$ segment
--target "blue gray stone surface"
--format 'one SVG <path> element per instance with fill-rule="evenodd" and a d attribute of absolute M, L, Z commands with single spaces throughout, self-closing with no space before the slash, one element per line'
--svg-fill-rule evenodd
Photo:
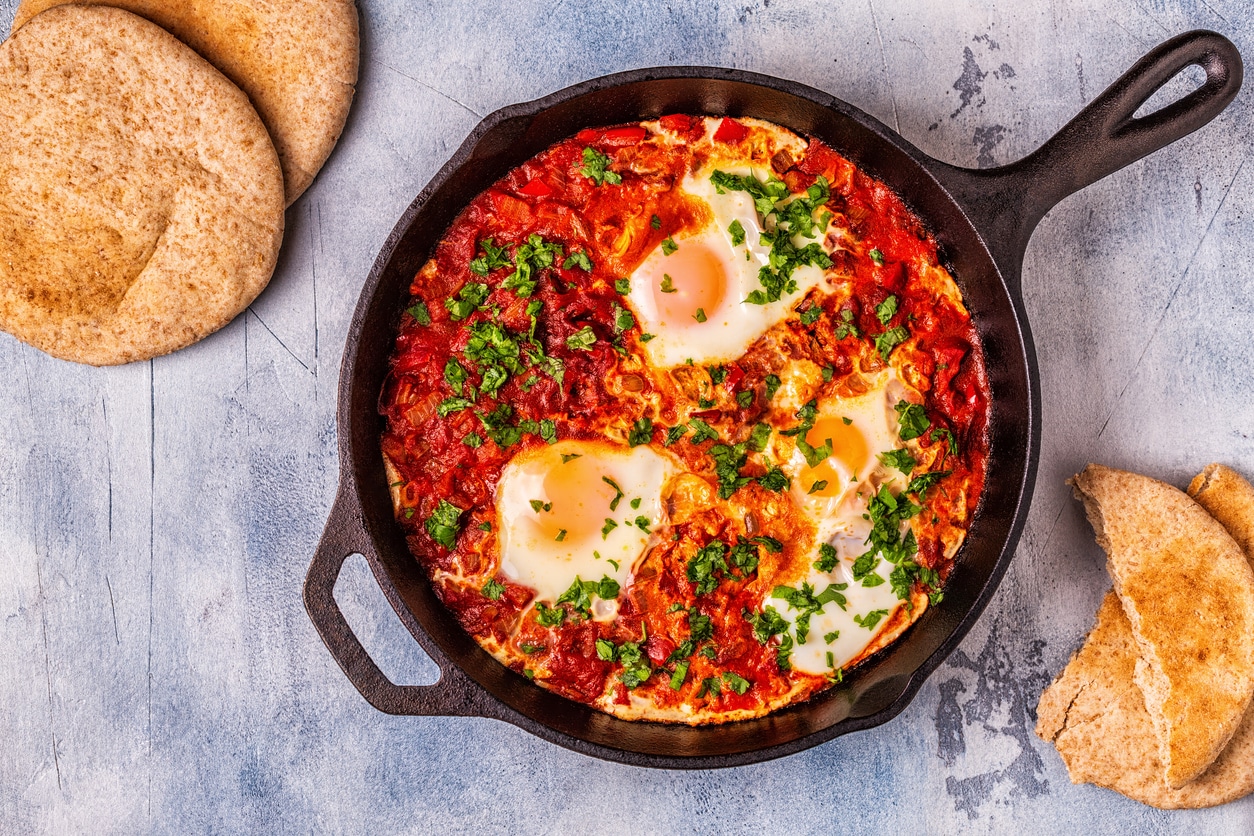
<path fill-rule="evenodd" d="M 362 60 L 357 100 L 340 144 L 313 187 L 288 211 L 288 232 L 274 282 L 245 314 L 199 345 L 151 362 L 103 370 L 61 363 L 0 334 L 0 832 L 923 832 L 1254 832 L 1254 798 L 1209 811 L 1159 812 L 1092 786 L 1072 786 L 1056 753 L 1032 735 L 1036 697 L 1081 640 L 1109 583 L 1099 548 L 1063 480 L 1092 459 L 1183 484 L 1208 461 L 1224 461 L 1254 476 L 1254 163 L 1249 165 L 1253 84 L 1207 128 L 1073 196 L 1044 218 L 1028 250 L 1023 283 L 1040 356 L 1044 411 L 1043 449 L 1034 502 L 1015 561 L 981 622 L 897 720 L 772 763 L 716 772 L 651 772 L 585 758 L 491 720 L 390 718 L 374 710 L 354 691 L 323 647 L 302 609 L 300 585 L 336 488 L 334 404 L 342 343 L 363 281 L 394 220 L 485 113 L 604 73 L 649 65 L 702 64 L 744 68 L 802 81 L 862 107 L 933 156 L 970 167 L 1005 164 L 1033 150 L 1154 44 L 1196 26 L 1221 30 L 1254 58 L 1254 8 L 1242 0 L 1024 0 L 1010 4 L 787 0 L 592 2 L 549 0 L 461 3 L 361 0 Z M 431 683 L 437 674 L 389 609 L 359 558 L 343 574 L 337 594 L 366 645 L 396 682 Z M 0 0 L 0 24 L 6 32 L 17 0 Z"/>

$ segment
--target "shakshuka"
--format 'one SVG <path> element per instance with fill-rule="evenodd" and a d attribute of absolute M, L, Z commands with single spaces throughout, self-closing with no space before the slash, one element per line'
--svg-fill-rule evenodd
<path fill-rule="evenodd" d="M 381 442 L 397 520 L 441 600 L 485 650 L 538 685 L 621 718 L 699 724 L 757 717 L 839 683 L 857 664 L 895 640 L 930 606 L 936 606 L 979 499 L 985 478 L 989 389 L 979 340 L 953 278 L 938 258 L 936 241 L 895 194 L 825 144 L 760 120 L 669 115 L 653 121 L 580 131 L 519 166 L 469 203 L 414 279 L 379 404 L 387 426 Z"/>

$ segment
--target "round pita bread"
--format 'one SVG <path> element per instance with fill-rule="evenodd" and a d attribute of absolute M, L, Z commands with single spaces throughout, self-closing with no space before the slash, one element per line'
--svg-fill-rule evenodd
<path fill-rule="evenodd" d="M 277 156 L 265 128 L 246 96 L 206 61 L 160 27 L 124 11 L 103 7 L 65 6 L 41 14 L 0 47 L 0 184 L 0 328 L 57 357 L 101 366 L 145 359 L 183 347 L 222 327 L 251 302 L 269 281 L 281 243 L 284 220 L 283 182 Z"/>
<path fill-rule="evenodd" d="M 198 52 L 248 94 L 270 132 L 283 169 L 288 205 L 306 190 L 336 144 L 348 116 L 357 78 L 359 54 L 358 21 L 354 0 L 72 0 L 78 4 L 105 5 L 126 9 L 161 26 Z M 41 11 L 62 4 L 66 0 L 23 0 L 18 7 L 13 26 L 14 32 Z"/>
<path fill-rule="evenodd" d="M 1254 693 L 1254 572 L 1233 538 L 1203 508 L 1176 488 L 1143 476 L 1091 464 L 1070 482 L 1084 505 L 1102 547 L 1108 552 L 1108 567 L 1137 645 L 1133 682 L 1139 687 L 1159 741 L 1166 785 L 1178 789 L 1201 774 L 1215 761 L 1238 727 Z"/>

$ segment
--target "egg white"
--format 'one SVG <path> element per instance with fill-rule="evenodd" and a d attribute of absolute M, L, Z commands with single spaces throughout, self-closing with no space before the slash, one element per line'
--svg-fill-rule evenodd
<path fill-rule="evenodd" d="M 626 448 L 606 442 L 567 440 L 530 449 L 514 458 L 505 467 L 497 488 L 496 503 L 502 574 L 514 582 L 535 590 L 536 599 L 552 603 L 577 580 L 598 581 L 606 575 L 626 587 L 634 566 L 664 518 L 663 488 L 676 469 L 670 459 L 647 446 Z M 599 620 L 613 619 L 617 608 L 597 600 L 592 613 Z M 603 479 L 612 480 L 624 495 L 614 504 L 617 491 Z M 643 528 L 634 521 L 644 518 Z"/>
<path fill-rule="evenodd" d="M 752 199 L 747 192 L 733 191 L 719 194 L 710 180 L 713 167 L 685 177 L 678 189 L 710 206 L 712 220 L 700 230 L 673 239 L 679 249 L 669 254 L 659 245 L 631 275 L 629 301 L 640 321 L 642 331 L 654 337 L 643 346 L 650 362 L 655 368 L 671 368 L 691 361 L 698 364 L 732 361 L 742 355 L 757 338 L 788 316 L 794 305 L 825 278 L 822 268 L 808 265 L 796 268 L 792 275 L 799 289 L 775 302 L 759 306 L 745 301 L 754 290 L 760 290 L 759 272 L 769 261 L 770 247 L 761 241 L 761 224 Z M 724 282 L 723 298 L 714 306 L 699 305 L 700 294 L 693 292 L 693 277 L 685 274 L 683 248 L 703 248 L 716 261 Z M 721 171 L 766 180 L 770 172 L 746 167 L 722 166 Z M 744 243 L 733 245 L 729 226 L 738 221 L 745 232 Z M 668 274 L 676 291 L 670 298 L 659 289 Z M 798 237 L 799 246 L 811 240 Z M 698 321 L 698 307 L 706 320 Z"/>

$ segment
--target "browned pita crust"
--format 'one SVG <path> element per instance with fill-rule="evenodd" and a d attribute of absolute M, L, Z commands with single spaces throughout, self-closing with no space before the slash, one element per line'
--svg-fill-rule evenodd
<path fill-rule="evenodd" d="M 1213 762 L 1236 729 L 1254 693 L 1254 572 L 1230 535 L 1204 509 L 1178 489 L 1147 477 L 1091 464 L 1070 481 L 1076 494 L 1083 502 L 1100 544 L 1108 553 L 1108 567 L 1139 648 L 1135 677 L 1159 737 L 1167 784 L 1176 789 L 1197 777 Z"/>
<path fill-rule="evenodd" d="M 358 73 L 358 20 L 354 0 L 73 0 L 77 3 L 120 7 L 153 21 L 196 50 L 248 94 L 270 132 L 283 169 L 288 205 L 304 192 L 335 146 L 347 118 Z M 36 14 L 67 0 L 23 0 L 17 10 L 13 26 L 14 33 Z"/>
<path fill-rule="evenodd" d="M 284 222 L 283 184 L 279 162 L 264 126 L 244 94 L 202 58 L 163 29 L 128 12 L 105 7 L 64 6 L 45 12 L 0 46 L 0 254 L 0 328 L 57 357 L 99 365 L 145 359 L 180 348 L 220 328 L 246 307 L 269 281 L 281 242 Z"/>
<path fill-rule="evenodd" d="M 1188 486 L 1188 494 L 1207 510 L 1230 534 L 1254 565 L 1254 487 L 1232 469 L 1220 464 L 1210 464 Z"/>

